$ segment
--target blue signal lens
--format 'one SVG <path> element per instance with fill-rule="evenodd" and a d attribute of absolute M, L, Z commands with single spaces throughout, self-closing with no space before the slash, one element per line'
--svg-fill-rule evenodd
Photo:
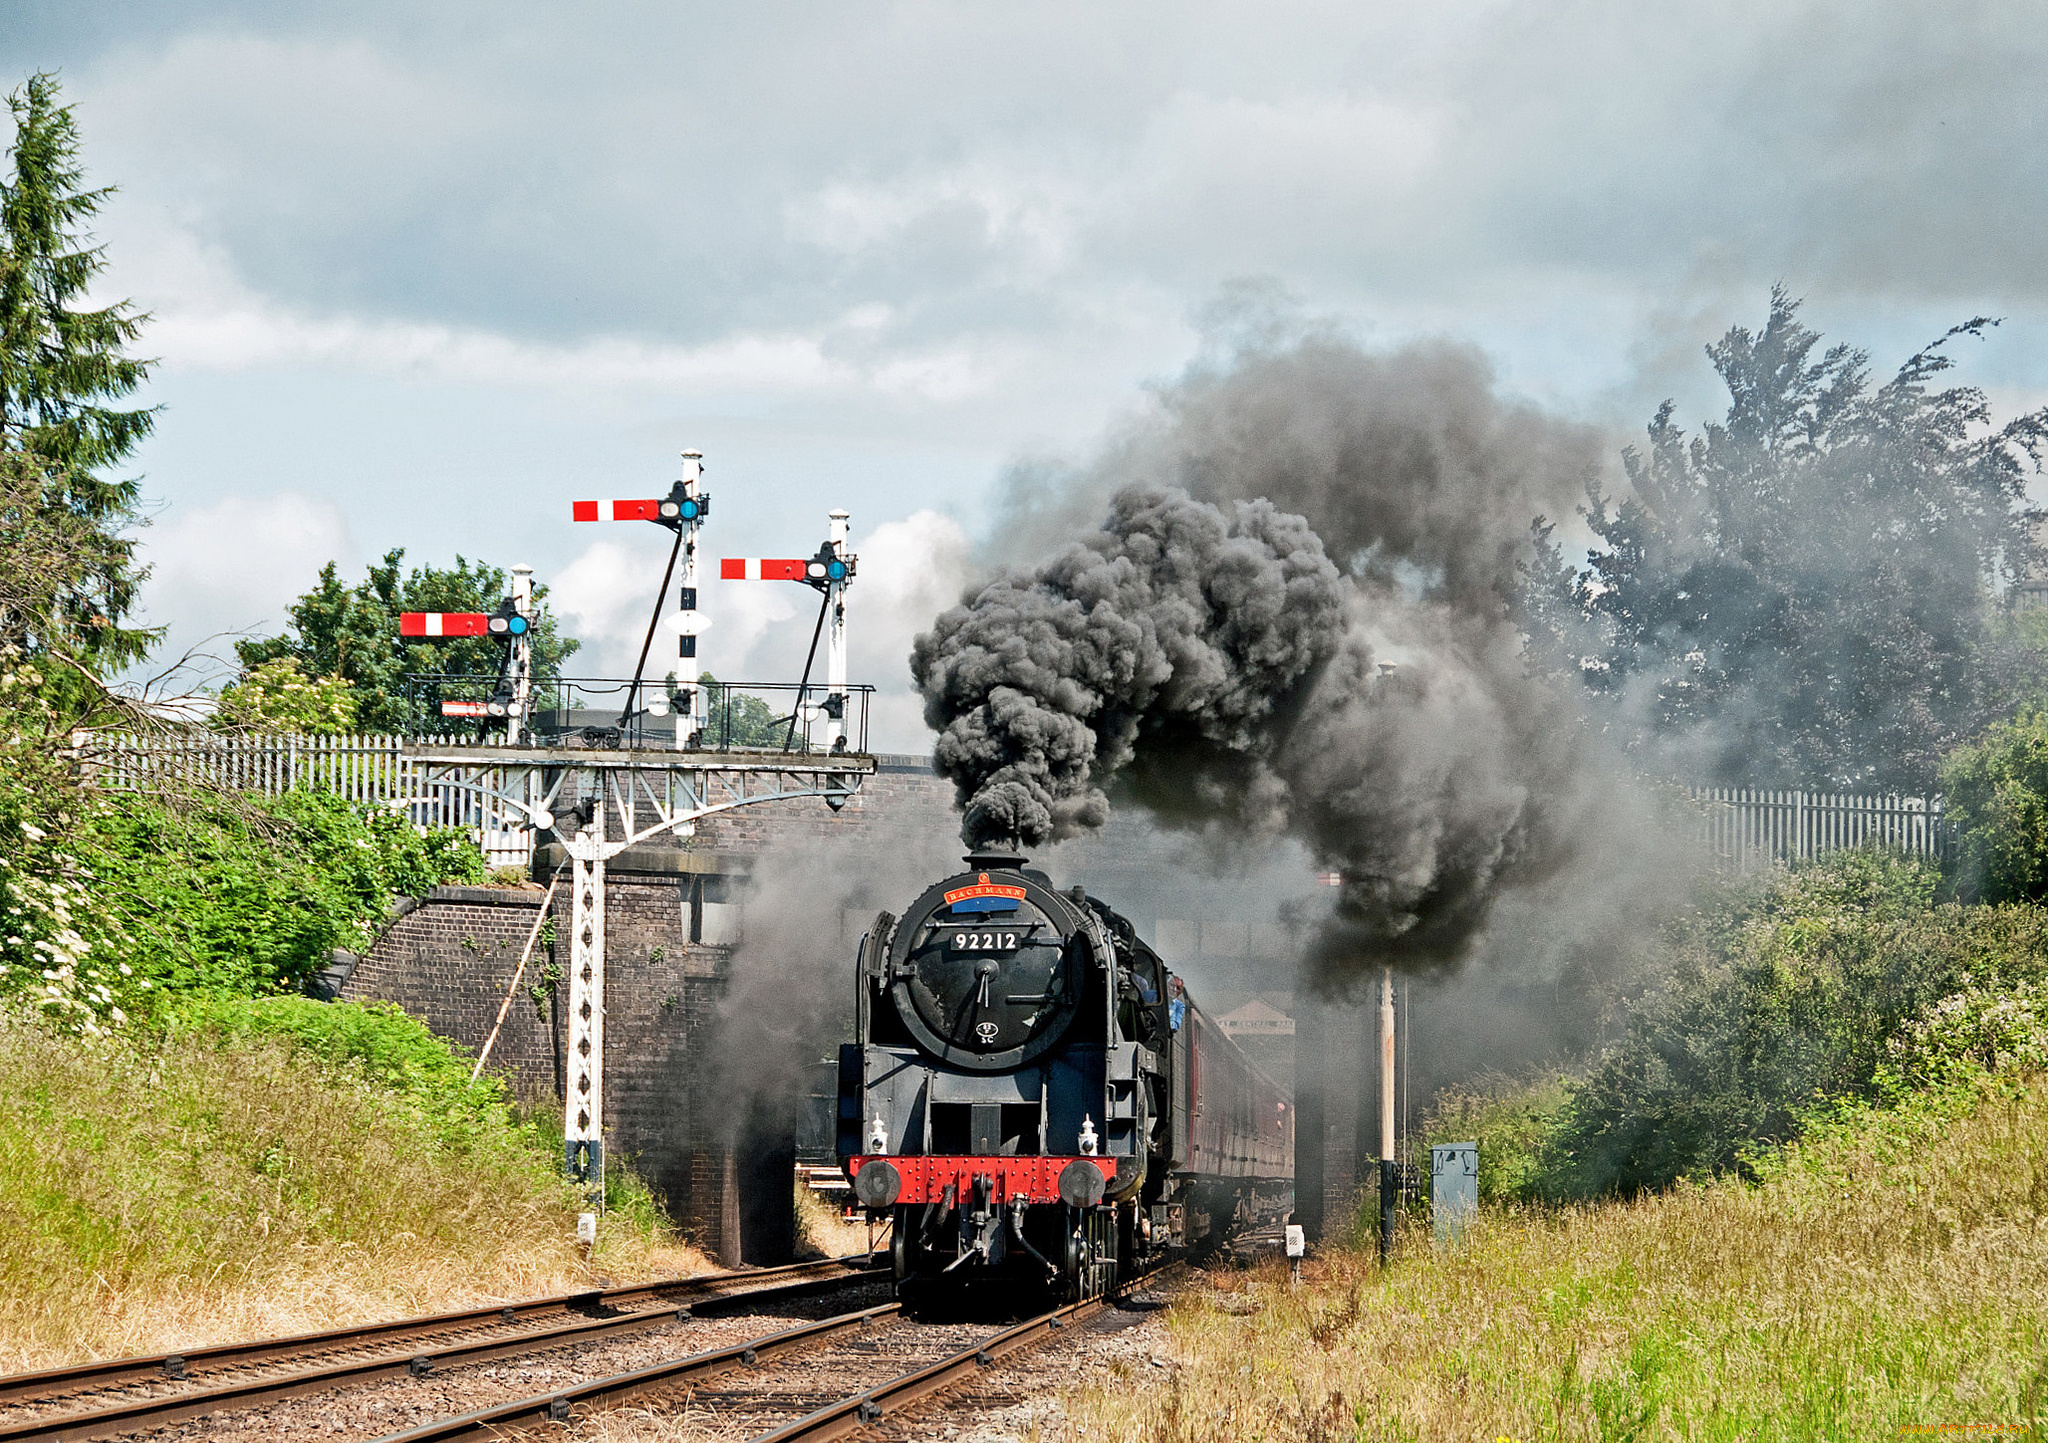
<path fill-rule="evenodd" d="M 826 571 L 829 578 L 835 580 L 845 579 L 846 574 L 846 568 L 844 563 L 840 561 L 832 561 L 827 564 Z"/>
<path fill-rule="evenodd" d="M 507 619 L 507 628 L 511 635 L 524 635 L 530 628 L 529 620 L 522 616 L 515 615 Z"/>
<path fill-rule="evenodd" d="M 685 520 L 694 519 L 699 515 L 699 504 L 694 500 L 685 500 L 681 506 L 681 515 Z"/>

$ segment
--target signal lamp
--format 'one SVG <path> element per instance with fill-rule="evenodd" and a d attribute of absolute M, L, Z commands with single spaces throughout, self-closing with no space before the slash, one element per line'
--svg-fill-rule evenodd
<path fill-rule="evenodd" d="M 709 505 L 709 495 L 690 496 L 686 493 L 684 483 L 677 481 L 669 494 L 657 504 L 655 520 L 665 523 L 690 523 L 708 515 Z"/>

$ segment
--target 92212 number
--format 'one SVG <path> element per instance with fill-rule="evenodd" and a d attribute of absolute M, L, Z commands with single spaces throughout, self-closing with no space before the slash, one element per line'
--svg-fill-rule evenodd
<path fill-rule="evenodd" d="M 952 946 L 955 951 L 1008 951 L 1017 949 L 1020 938 L 1017 932 L 983 932 L 961 931 L 953 934 Z"/>

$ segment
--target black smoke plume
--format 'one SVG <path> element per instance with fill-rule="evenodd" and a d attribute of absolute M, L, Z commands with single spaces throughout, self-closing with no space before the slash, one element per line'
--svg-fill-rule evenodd
<path fill-rule="evenodd" d="M 1283 729 L 1276 719 L 1342 637 L 1343 580 L 1306 523 L 1262 500 L 1234 502 L 1227 511 L 1165 487 L 1131 486 L 1115 494 L 1100 529 L 1066 547 L 1032 574 L 1001 577 L 943 616 L 915 643 L 911 669 L 926 698 L 926 718 L 939 733 L 934 766 L 958 786 L 968 843 L 1037 845 L 1101 826 L 1109 812 L 1103 784 L 1143 755 L 1148 769 L 1171 757 L 1192 798 L 1210 809 L 1239 808 L 1273 788 L 1266 762 Z"/>
<path fill-rule="evenodd" d="M 917 642 L 911 664 L 939 739 L 935 765 L 957 785 L 969 842 L 1056 840 L 1101 826 L 1111 794 L 1133 798 L 1170 823 L 1244 835 L 1293 834 L 1343 881 L 1316 954 L 1324 984 L 1338 987 L 1364 967 L 1440 967 L 1469 953 L 1504 888 L 1538 883 L 1571 863 L 1599 792 L 1577 716 L 1529 672 L 1513 603 L 1533 515 L 1566 510 L 1596 462 L 1598 435 L 1501 400 L 1476 353 L 1439 344 L 1376 357 L 1331 337 L 1315 337 L 1195 374 L 1161 398 L 1159 413 L 1086 470 L 1061 479 L 1051 513 L 1070 517 L 1087 507 L 1108 518 L 1028 573 L 1007 574 L 971 593 Z"/>

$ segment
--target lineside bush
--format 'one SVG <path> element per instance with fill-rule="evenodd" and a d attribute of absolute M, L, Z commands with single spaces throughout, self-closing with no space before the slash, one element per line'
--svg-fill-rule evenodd
<path fill-rule="evenodd" d="M 1805 1113 L 1824 1099 L 1881 1100 L 1894 1041 L 1909 1021 L 1972 989 L 1990 995 L 2048 980 L 2048 909 L 2025 904 L 1966 906 L 1936 901 L 1941 878 L 1930 866 L 1869 850 L 1832 856 L 1726 892 L 1676 923 L 1671 937 L 1672 971 L 1664 987 L 1637 1005 L 1623 1037 L 1575 1085 L 1525 1175 L 1524 1197 L 1579 1198 L 1632 1193 L 1741 1168 L 1756 1149 L 1797 1136 Z"/>

